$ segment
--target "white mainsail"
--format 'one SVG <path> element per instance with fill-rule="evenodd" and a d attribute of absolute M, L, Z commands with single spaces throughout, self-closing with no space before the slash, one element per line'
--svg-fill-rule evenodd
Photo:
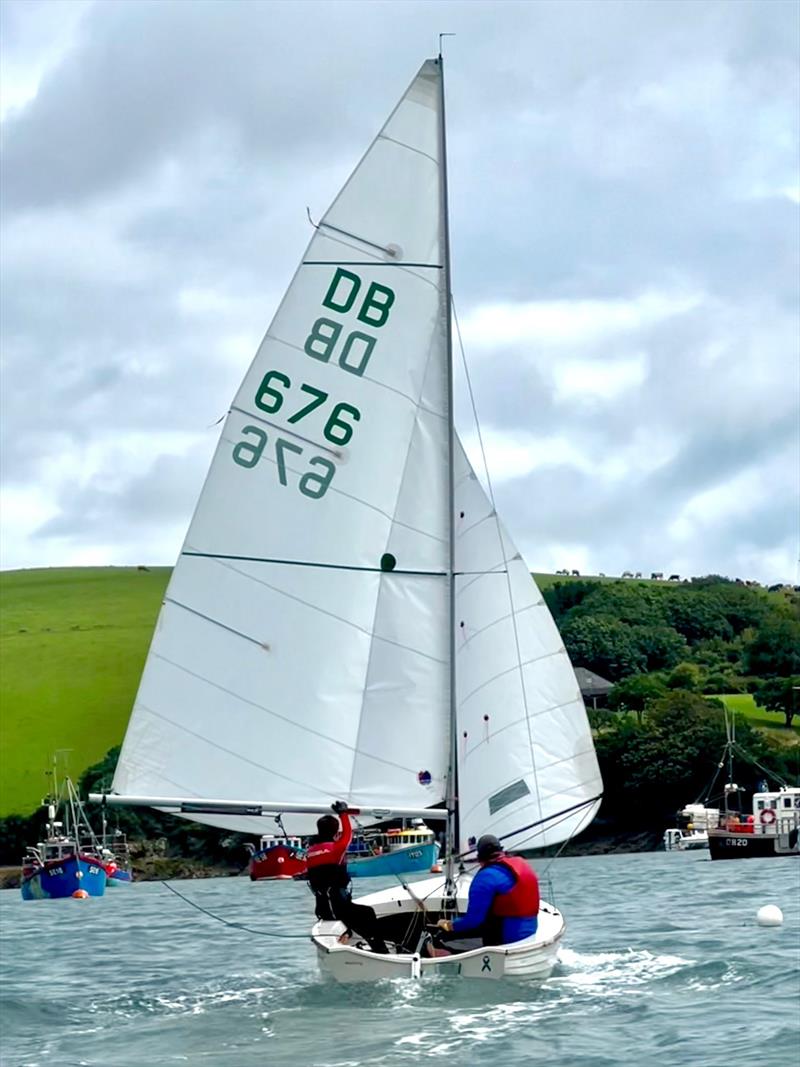
<path fill-rule="evenodd" d="M 447 409 L 439 149 L 439 76 L 435 62 L 426 63 L 321 222 L 232 406 L 161 611 L 112 787 L 119 794 L 273 799 L 316 806 L 340 797 L 357 807 L 428 807 L 442 800 L 447 766 Z M 212 824 L 257 833 L 263 826 L 251 817 L 197 815 Z M 296 832 L 312 828 L 314 818 L 289 816 L 286 828 Z"/>
<path fill-rule="evenodd" d="M 536 848 L 563 841 L 590 824 L 599 806 L 602 785 L 590 728 L 579 687 L 558 630 L 528 568 L 501 523 L 460 446 L 456 455 L 456 647 L 459 825 L 461 850 L 468 850 L 482 834 L 492 833 L 504 840 L 508 848 Z"/>
<path fill-rule="evenodd" d="M 360 809 L 425 808 L 440 804 L 446 793 L 451 723 L 449 581 L 455 581 L 455 663 L 460 849 L 485 831 L 508 836 L 509 847 L 561 841 L 592 821 L 601 786 L 588 723 L 572 668 L 547 608 L 454 437 L 454 515 L 449 517 L 448 299 L 442 177 L 440 65 L 428 60 L 322 220 L 234 401 L 163 604 L 113 783 L 113 791 L 127 796 L 277 800 L 290 812 L 343 800 Z M 246 814 L 193 813 L 193 819 L 255 834 L 272 823 Z M 314 816 L 286 814 L 288 832 L 308 832 Z M 517 831 L 544 818 L 546 830 L 530 841 Z M 450 560 L 450 521 L 455 533 L 455 558 Z"/>

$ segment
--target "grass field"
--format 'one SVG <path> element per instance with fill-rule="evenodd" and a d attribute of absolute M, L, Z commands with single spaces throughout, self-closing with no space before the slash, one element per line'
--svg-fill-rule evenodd
<path fill-rule="evenodd" d="M 795 743 L 800 743 L 800 724 L 795 721 L 790 729 L 786 729 L 782 714 L 770 712 L 756 704 L 752 694 L 715 694 L 716 698 L 723 701 L 728 709 L 746 718 L 752 725 L 764 730 L 781 740 L 791 739 Z"/>
<path fill-rule="evenodd" d="M 57 750 L 69 750 L 59 764 L 75 778 L 88 766 L 102 758 L 110 747 L 122 741 L 149 643 L 171 569 L 81 568 L 15 571 L 0 573 L 0 702 L 0 816 L 12 813 L 28 814 L 36 808 L 48 786 L 44 772 Z"/>

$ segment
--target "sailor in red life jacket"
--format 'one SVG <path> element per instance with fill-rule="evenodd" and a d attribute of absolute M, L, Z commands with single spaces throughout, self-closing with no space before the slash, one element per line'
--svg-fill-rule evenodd
<path fill-rule="evenodd" d="M 481 940 L 482 945 L 510 944 L 533 935 L 538 930 L 539 890 L 537 875 L 523 858 L 505 855 L 499 840 L 492 835 L 484 835 L 477 842 L 477 855 L 481 868 L 473 879 L 469 891 L 467 912 L 454 920 L 440 919 L 437 925 L 443 933 Z M 436 936 L 437 947 L 432 950 L 435 955 L 468 950 L 479 946 L 475 943 L 459 945 L 449 943 L 445 949 L 441 944 L 442 934 Z"/>
<path fill-rule="evenodd" d="M 315 895 L 316 902 L 315 913 L 320 920 L 339 920 L 344 924 L 349 935 L 354 932 L 365 938 L 373 952 L 387 953 L 388 949 L 380 934 L 375 913 L 371 907 L 353 904 L 349 887 L 350 880 L 346 864 L 346 852 L 352 838 L 352 828 L 345 801 L 337 801 L 331 806 L 341 819 L 341 833 L 339 827 L 339 820 L 333 815 L 322 816 L 317 822 L 318 835 L 309 842 L 306 854 L 308 882 Z"/>

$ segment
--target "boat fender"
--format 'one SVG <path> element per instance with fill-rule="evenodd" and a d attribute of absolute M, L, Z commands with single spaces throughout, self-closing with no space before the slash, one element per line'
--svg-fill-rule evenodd
<path fill-rule="evenodd" d="M 760 814 L 760 822 L 765 825 L 770 825 L 774 823 L 776 817 L 774 809 L 763 809 Z"/>

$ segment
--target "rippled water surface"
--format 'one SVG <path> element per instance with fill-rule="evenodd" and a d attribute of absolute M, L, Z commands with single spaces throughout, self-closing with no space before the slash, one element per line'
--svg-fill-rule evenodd
<path fill-rule="evenodd" d="M 706 855 L 654 853 L 562 859 L 553 867 L 556 900 L 569 923 L 556 972 L 543 985 L 437 979 L 417 985 L 405 980 L 342 988 L 319 977 L 311 944 L 304 938 L 263 936 L 231 929 L 194 910 L 159 883 L 144 883 L 110 892 L 103 899 L 23 902 L 17 890 L 0 891 L 2 966 L 0 1061 L 4 1067 L 60 1067 L 68 1065 L 151 1067 L 188 1063 L 209 1067 L 410 1067 L 416 1064 L 575 1067 L 788 1067 L 800 1062 L 800 861 L 789 859 L 710 862 Z M 310 928 L 312 898 L 304 884 L 255 883 L 239 878 L 174 883 L 187 897 L 225 918 L 281 934 L 303 934 Z M 765 902 L 780 905 L 786 918 L 781 928 L 758 928 L 754 914 Z M 390 885 L 392 880 L 375 880 L 369 888 Z"/>

